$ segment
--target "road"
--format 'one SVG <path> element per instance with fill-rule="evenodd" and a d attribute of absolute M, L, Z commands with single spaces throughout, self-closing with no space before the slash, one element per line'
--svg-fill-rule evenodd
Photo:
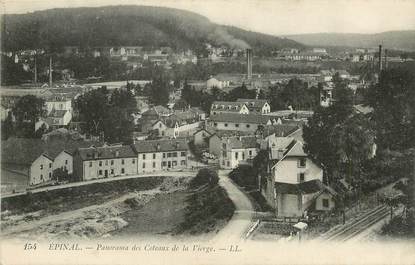
<path fill-rule="evenodd" d="M 219 176 L 219 185 L 225 189 L 229 197 L 233 202 L 235 206 L 235 213 L 223 229 L 219 231 L 217 235 L 213 239 L 213 241 L 222 242 L 220 243 L 226 242 L 235 243 L 240 241 L 244 239 L 247 232 L 253 223 L 254 211 L 254 207 L 249 199 L 227 176 L 229 172 L 224 170 L 219 170 L 218 174 Z"/>
<path fill-rule="evenodd" d="M 35 193 L 39 192 L 55 190 L 81 186 L 88 185 L 96 183 L 101 183 L 121 180 L 125 179 L 138 178 L 151 177 L 155 176 L 176 177 L 192 177 L 197 173 L 196 169 L 192 170 L 187 169 L 180 171 L 174 171 L 156 172 L 147 174 L 139 175 L 131 175 L 121 176 L 109 178 L 96 179 L 92 180 L 84 181 L 69 183 L 53 186 L 41 187 L 29 190 L 31 193 Z M 27 193 L 27 191 L 22 192 L 9 194 L 1 194 L 1 198 L 13 197 L 23 195 Z"/>

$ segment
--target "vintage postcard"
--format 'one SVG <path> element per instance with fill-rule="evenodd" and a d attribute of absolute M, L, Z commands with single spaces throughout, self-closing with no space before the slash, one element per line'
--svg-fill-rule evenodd
<path fill-rule="evenodd" d="M 216 0 L 206 1 L 184 0 L 79 0 L 2 0 L 1 5 L 1 220 L 0 263 L 5 265 L 24 264 L 382 264 L 415 264 L 415 0 L 297 0 Z"/>

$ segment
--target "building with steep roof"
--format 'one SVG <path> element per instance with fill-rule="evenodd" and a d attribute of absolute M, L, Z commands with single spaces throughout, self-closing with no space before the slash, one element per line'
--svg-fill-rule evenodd
<path fill-rule="evenodd" d="M 273 116 L 269 115 L 253 114 L 226 113 L 220 113 L 215 115 L 211 115 L 209 118 L 208 125 L 216 130 L 248 131 L 253 132 L 258 130 L 262 126 L 268 125 L 277 124 L 278 117 Z"/>
<path fill-rule="evenodd" d="M 302 143 L 290 137 L 280 137 L 273 135 L 265 140 L 261 145 L 261 149 L 267 151 L 269 159 L 268 168 L 268 172 L 266 176 L 261 176 L 260 187 L 261 192 L 267 201 L 275 210 L 278 217 L 303 217 L 306 212 L 315 210 L 322 211 L 329 211 L 333 209 L 335 205 L 335 192 L 329 187 L 323 184 L 323 171 L 321 166 L 312 161 L 305 152 Z"/>
<path fill-rule="evenodd" d="M 266 114 L 271 112 L 271 108 L 267 100 L 263 99 L 237 99 L 237 102 L 240 102 L 245 104 L 251 113 Z"/>

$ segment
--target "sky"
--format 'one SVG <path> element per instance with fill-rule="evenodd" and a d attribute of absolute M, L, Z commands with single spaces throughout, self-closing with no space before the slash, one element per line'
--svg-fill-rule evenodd
<path fill-rule="evenodd" d="M 111 5 L 144 5 L 172 7 L 192 11 L 208 17 L 211 21 L 216 23 L 236 26 L 244 29 L 277 35 L 330 32 L 347 33 L 376 33 L 393 30 L 415 30 L 415 0 L 152 0 L 28 0 L 0 0 L 2 13 L 24 13 L 53 8 L 74 7 L 88 6 L 93 7 Z"/>

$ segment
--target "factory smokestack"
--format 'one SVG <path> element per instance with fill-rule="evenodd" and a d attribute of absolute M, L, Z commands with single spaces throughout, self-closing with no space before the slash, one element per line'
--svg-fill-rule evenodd
<path fill-rule="evenodd" d="M 247 68 L 247 79 L 249 79 L 249 81 L 252 77 L 252 49 L 248 48 L 249 49 L 246 49 Z"/>
<path fill-rule="evenodd" d="M 382 45 L 379 45 L 379 74 L 382 70 Z"/>
<path fill-rule="evenodd" d="M 384 61 L 383 66 L 386 71 L 387 69 L 387 55 L 388 51 L 386 48 L 384 51 Z"/>

